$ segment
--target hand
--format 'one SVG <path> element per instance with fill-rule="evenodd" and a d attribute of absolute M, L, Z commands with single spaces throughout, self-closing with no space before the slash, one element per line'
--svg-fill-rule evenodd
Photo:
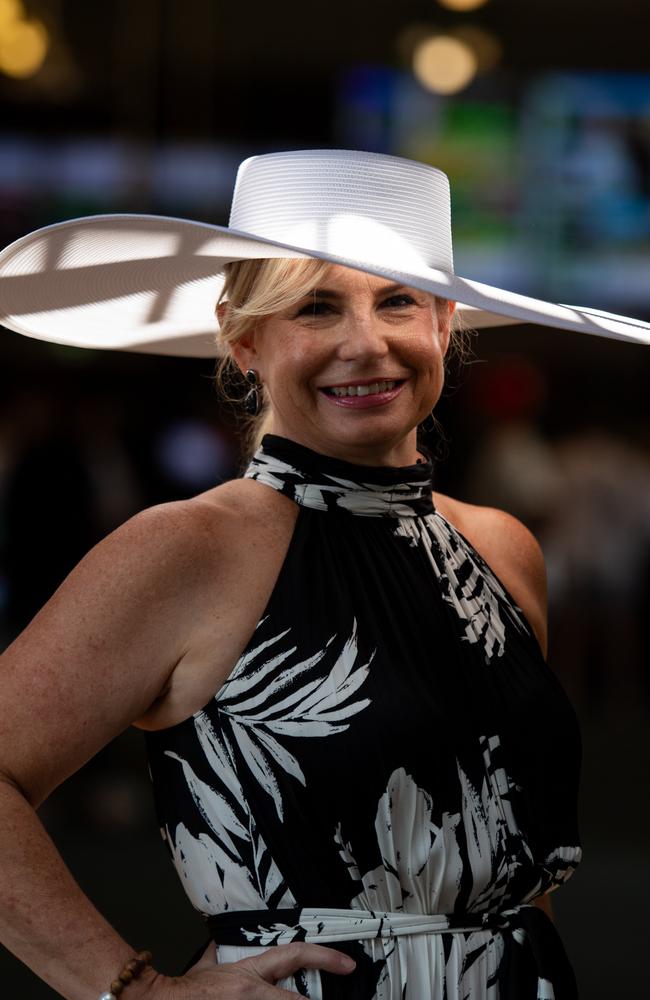
<path fill-rule="evenodd" d="M 152 992 L 147 995 L 158 1000 L 279 1000 L 300 995 L 294 992 L 276 988 L 275 983 L 301 969 L 320 969 L 337 974 L 345 974 L 353 971 L 356 963 L 342 952 L 320 945 L 303 942 L 294 942 L 268 948 L 265 952 L 233 963 L 214 964 L 214 958 L 208 957 L 208 953 L 184 976 L 175 978 L 159 977 Z"/>

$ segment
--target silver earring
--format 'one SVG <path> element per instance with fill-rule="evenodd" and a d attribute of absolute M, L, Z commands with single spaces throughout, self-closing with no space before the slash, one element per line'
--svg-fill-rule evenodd
<path fill-rule="evenodd" d="M 245 372 L 245 377 L 250 387 L 248 392 L 244 398 L 244 408 L 247 414 L 251 416 L 255 416 L 260 412 L 261 404 L 260 392 L 261 384 L 259 381 L 257 371 L 250 369 Z"/>

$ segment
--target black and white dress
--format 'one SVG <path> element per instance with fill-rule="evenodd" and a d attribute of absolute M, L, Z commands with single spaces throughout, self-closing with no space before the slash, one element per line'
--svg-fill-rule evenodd
<path fill-rule="evenodd" d="M 433 507 L 431 464 L 397 468 L 358 466 L 323 456 L 284 438 L 267 434 L 245 474 L 293 499 L 300 507 L 288 552 L 260 622 L 225 684 L 203 709 L 174 727 L 147 735 L 152 780 L 163 835 L 190 900 L 206 919 L 220 962 L 232 962 L 294 939 L 329 944 L 353 956 L 358 966 L 349 976 L 303 969 L 276 986 L 319 1000 L 568 1000 L 577 996 L 574 976 L 554 924 L 531 900 L 569 879 L 581 857 L 576 813 L 581 741 L 575 713 L 519 608 L 472 545 Z"/>

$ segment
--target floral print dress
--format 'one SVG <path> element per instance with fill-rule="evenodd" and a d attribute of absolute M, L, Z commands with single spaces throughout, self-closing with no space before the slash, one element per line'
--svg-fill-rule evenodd
<path fill-rule="evenodd" d="M 431 463 L 402 468 L 358 466 L 320 455 L 285 438 L 267 434 L 245 474 L 292 499 L 301 507 L 286 556 L 260 623 L 224 685 L 202 710 L 172 728 L 146 734 L 156 804 L 164 839 L 191 902 L 204 917 L 220 962 L 232 962 L 294 939 L 328 944 L 353 956 L 358 965 L 348 976 L 303 968 L 275 985 L 315 1000 L 568 1000 L 577 996 L 573 972 L 552 920 L 530 901 L 566 882 L 581 859 L 576 813 L 581 741 L 575 713 L 519 608 L 473 546 L 433 507 Z"/>

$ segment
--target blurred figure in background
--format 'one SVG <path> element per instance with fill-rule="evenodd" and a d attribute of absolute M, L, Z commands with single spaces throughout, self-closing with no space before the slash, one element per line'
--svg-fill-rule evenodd
<path fill-rule="evenodd" d="M 487 428 L 475 448 L 466 473 L 465 492 L 469 502 L 502 508 L 521 519 L 536 533 L 543 528 L 563 495 L 562 475 L 554 449 L 539 429 L 539 418 L 545 404 L 547 390 L 544 374 L 531 360 L 511 355 L 475 373 L 470 384 L 470 401 L 477 418 L 476 425 Z"/>
<path fill-rule="evenodd" d="M 557 504 L 540 538 L 544 550 L 549 580 L 549 615 L 553 625 L 554 642 L 550 654 L 570 694 L 577 702 L 593 706 L 604 699 L 611 703 L 630 703 L 644 695 L 642 671 L 642 644 L 644 580 L 650 549 L 650 463 L 640 449 L 605 432 L 594 428 L 559 441 L 556 452 L 563 483 L 563 496 L 572 500 Z"/>

